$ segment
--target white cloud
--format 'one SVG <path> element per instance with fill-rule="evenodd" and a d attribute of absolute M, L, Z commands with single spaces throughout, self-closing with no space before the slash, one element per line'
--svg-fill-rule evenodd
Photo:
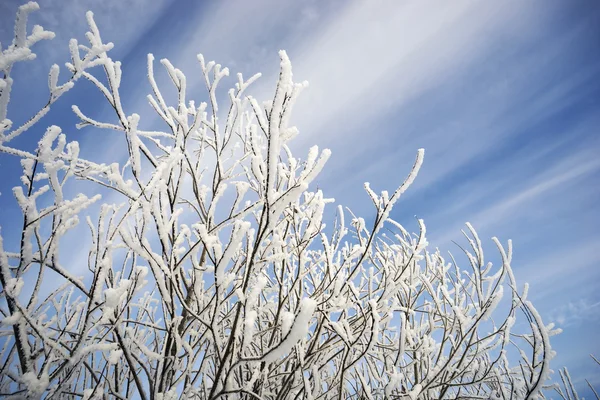
<path fill-rule="evenodd" d="M 376 119 L 379 115 L 398 109 L 420 94 L 448 79 L 475 59 L 499 35 L 509 30 L 516 35 L 523 29 L 530 29 L 523 23 L 531 10 L 520 3 L 512 2 L 503 6 L 497 4 L 460 1 L 447 4 L 424 2 L 399 3 L 394 1 L 383 1 L 376 4 L 366 2 L 356 2 L 324 29 L 307 38 L 301 46 L 290 51 L 297 75 L 310 81 L 311 87 L 300 101 L 296 119 L 301 122 L 300 128 L 314 135 L 325 122 L 341 120 L 344 128 Z M 327 132 L 337 136 L 343 132 Z"/>
<path fill-rule="evenodd" d="M 559 327 L 565 327 L 575 325 L 582 323 L 590 323 L 590 321 L 598 319 L 600 316 L 600 302 L 587 299 L 580 299 L 574 302 L 569 302 L 554 310 L 551 313 L 549 320 L 554 321 L 558 324 Z"/>
<path fill-rule="evenodd" d="M 520 215 L 526 215 L 530 210 L 532 201 L 545 195 L 552 190 L 567 186 L 573 181 L 594 171 L 600 170 L 600 159 L 589 157 L 583 159 L 579 153 L 560 161 L 555 167 L 543 174 L 541 178 L 529 180 L 530 186 L 519 191 L 505 192 L 500 199 L 491 205 L 477 211 L 473 210 L 467 218 L 479 229 L 489 228 L 507 220 L 518 221 Z M 444 246 L 457 237 L 457 226 L 447 227 L 446 233 L 442 233 L 435 237 L 436 245 Z"/>

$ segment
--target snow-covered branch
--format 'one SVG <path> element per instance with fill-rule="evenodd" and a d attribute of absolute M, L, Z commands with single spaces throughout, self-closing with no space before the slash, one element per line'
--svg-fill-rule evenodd
<path fill-rule="evenodd" d="M 372 225 L 339 205 L 332 229 L 325 229 L 331 199 L 311 185 L 330 157 L 330 151 L 313 146 L 303 158 L 292 154 L 292 140 L 300 131 L 289 123 L 294 104 L 307 83 L 294 83 L 289 55 L 280 51 L 280 71 L 272 99 L 262 104 L 248 94 L 259 73 L 246 80 L 239 73 L 223 104 L 218 87 L 228 80 L 229 70 L 199 55 L 199 66 L 206 88 L 205 98 L 192 100 L 185 74 L 165 59 L 159 61 L 177 94 L 175 104 L 169 104 L 155 75 L 154 56 L 148 55 L 149 104 L 164 125 L 144 130 L 145 116 L 125 108 L 121 92 L 122 64 L 108 56 L 114 44 L 104 43 L 91 12 L 87 14 L 89 46 L 70 41 L 71 61 L 66 66 L 73 76 L 59 86 L 59 68 L 53 65 L 49 75 L 50 101 L 23 126 L 12 131 L 8 114 L 13 64 L 34 58 L 30 46 L 53 35 L 36 26 L 27 37 L 26 16 L 38 6 L 30 2 L 18 11 L 14 42 L 0 55 L 0 152 L 22 159 L 21 185 L 12 190 L 22 214 L 22 231 L 5 228 L 0 233 L 0 394 L 15 398 L 93 398 L 192 399 L 382 398 L 429 399 L 454 398 L 536 398 L 548 380 L 553 325 L 545 325 L 525 291 L 520 290 L 512 269 L 512 243 L 505 247 L 495 239 L 501 259 L 499 266 L 485 260 L 482 242 L 470 223 L 465 235 L 469 245 L 458 260 L 429 247 L 425 222 L 418 220 L 418 234 L 411 234 L 389 215 L 416 177 L 424 160 L 424 149 L 418 150 L 413 168 L 393 192 L 376 193 L 367 183 L 364 187 L 376 210 Z M 65 127 L 48 126 L 34 153 L 10 146 L 13 138 L 26 133 L 75 82 L 98 89 L 114 113 L 115 123 L 98 121 L 74 104 L 71 109 L 81 121 L 77 128 L 90 126 L 119 132 L 127 157 L 101 163 L 80 159 L 79 144 L 68 141 Z M 77 227 L 82 216 L 87 222 L 90 236 L 76 245 L 88 253 L 86 266 L 63 260 L 74 244 L 65 242 L 66 234 Z M 101 203 L 99 194 L 69 196 L 66 184 L 74 178 L 90 181 L 102 195 L 111 193 L 111 203 Z M 16 240 L 2 240 L 12 234 Z"/>

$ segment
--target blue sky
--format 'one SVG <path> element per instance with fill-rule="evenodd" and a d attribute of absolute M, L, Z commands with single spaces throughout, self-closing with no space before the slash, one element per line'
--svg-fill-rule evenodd
<path fill-rule="evenodd" d="M 600 341 L 594 339 L 600 331 L 600 134 L 600 5 L 594 0 L 553 1 L 441 2 L 306 0 L 293 2 L 269 0 L 202 2 L 163 0 L 39 0 L 42 9 L 31 20 L 58 34 L 53 41 L 37 47 L 38 60 L 15 67 L 15 89 L 8 115 L 17 125 L 46 102 L 47 71 L 51 64 L 68 62 L 68 41 L 72 36 L 84 41 L 86 9 L 93 10 L 104 40 L 116 43 L 112 57 L 123 61 L 125 108 L 143 115 L 142 126 L 155 125 L 145 95 L 150 91 L 145 78 L 146 54 L 152 51 L 157 59 L 165 57 L 186 73 L 190 90 L 204 96 L 196 54 L 201 54 L 247 76 L 264 73 L 251 92 L 261 100 L 270 96 L 278 67 L 277 49 L 286 49 L 292 61 L 296 80 L 308 80 L 311 84 L 298 101 L 294 121 L 301 133 L 293 145 L 298 155 L 314 144 L 332 149 L 333 155 L 317 183 L 326 194 L 366 218 L 371 212 L 369 199 L 362 189 L 365 180 L 377 191 L 394 189 L 403 180 L 419 147 L 426 148 L 425 163 L 417 180 L 391 215 L 413 230 L 418 229 L 415 216 L 426 220 L 430 242 L 444 251 L 460 251 L 451 241 L 460 241 L 465 221 L 471 222 L 483 238 L 488 256 L 497 258 L 491 236 L 514 240 L 514 269 L 519 282 L 530 282 L 530 294 L 545 320 L 554 320 L 565 332 L 554 338 L 554 370 L 566 365 L 584 393 L 584 377 L 600 386 L 600 371 L 586 354 L 600 355 Z M 105 162 L 126 149 L 117 132 L 76 131 L 71 103 L 101 121 L 112 116 L 90 84 L 80 82 L 30 135 L 19 139 L 22 146 L 32 148 L 47 125 L 57 124 L 82 146 L 82 156 Z M 17 184 L 16 161 L 0 154 L 0 224 L 4 232 L 17 222 L 11 187 Z M 0 41 L 4 44 L 11 40 L 14 15 L 20 1 L 0 1 Z M 75 252 L 69 259 L 77 260 L 80 255 Z M 166 73 L 157 78 L 166 83 Z"/>

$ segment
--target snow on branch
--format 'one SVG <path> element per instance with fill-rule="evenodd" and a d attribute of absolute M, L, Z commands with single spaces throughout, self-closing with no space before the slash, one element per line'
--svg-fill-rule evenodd
<path fill-rule="evenodd" d="M 550 337 L 559 331 L 544 323 L 524 290 L 520 292 L 512 268 L 512 243 L 505 247 L 494 238 L 501 257 L 499 266 L 486 261 L 481 240 L 470 223 L 465 234 L 468 245 L 460 262 L 428 247 L 426 224 L 418 218 L 418 234 L 413 234 L 389 216 L 417 176 L 424 159 L 424 149 L 418 149 L 412 170 L 393 192 L 376 192 L 365 182 L 365 189 L 376 210 L 373 224 L 338 205 L 333 228 L 324 229 L 332 217 L 326 192 L 312 187 L 332 152 L 315 146 L 302 156 L 292 154 L 293 140 L 300 131 L 289 123 L 294 104 L 308 83 L 294 82 L 292 64 L 285 50 L 279 53 L 280 69 L 272 98 L 263 104 L 248 94 L 260 73 L 246 80 L 240 73 L 223 101 L 219 87 L 229 79 L 229 69 L 198 55 L 199 70 L 206 88 L 204 95 L 193 93 L 184 73 L 165 58 L 160 63 L 178 97 L 170 105 L 155 77 L 154 56 L 148 55 L 149 104 L 165 126 L 143 131 L 144 115 L 126 109 L 121 99 L 122 64 L 108 56 L 114 44 L 104 42 L 91 12 L 87 13 L 89 46 L 70 40 L 71 61 L 65 64 L 71 76 L 59 85 L 59 66 L 50 67 L 48 103 L 22 126 L 11 131 L 8 109 L 14 64 L 34 58 L 31 46 L 54 35 L 37 26 L 27 35 L 27 15 L 39 7 L 32 2 L 18 9 L 14 42 L 0 54 L 0 151 L 21 159 L 21 184 L 12 191 L 21 212 L 22 230 L 4 226 L 0 236 L 0 394 L 20 398 L 216 399 L 221 398 L 393 398 L 416 399 L 467 398 L 541 398 L 549 375 Z M 114 111 L 115 123 L 94 120 L 77 105 L 71 106 L 83 129 L 89 126 L 118 132 L 128 159 L 111 159 L 101 164 L 81 158 L 78 142 L 69 141 L 67 127 L 47 126 L 34 152 L 17 148 L 10 142 L 40 122 L 51 106 L 76 83 L 95 87 Z M 86 188 L 72 178 L 89 181 L 95 190 L 72 196 L 66 186 Z M 88 223 L 88 236 L 71 234 L 82 218 Z"/>

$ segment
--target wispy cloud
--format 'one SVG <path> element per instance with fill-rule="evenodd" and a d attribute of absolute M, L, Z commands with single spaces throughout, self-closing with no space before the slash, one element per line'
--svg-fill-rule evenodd
<path fill-rule="evenodd" d="M 476 226 L 486 230 L 507 220 L 516 221 L 522 216 L 526 215 L 536 203 L 536 200 L 546 196 L 550 191 L 570 186 L 574 180 L 586 175 L 600 170 L 600 160 L 590 154 L 586 157 L 576 154 L 558 163 L 554 167 L 542 174 L 541 179 L 530 179 L 526 188 L 519 191 L 504 192 L 500 190 L 495 191 L 504 196 L 489 206 L 477 210 L 471 209 L 469 220 Z M 452 239 L 458 236 L 449 227 L 447 231 L 434 239 L 442 246 L 449 244 Z M 461 214 L 466 214 L 468 210 L 463 209 Z"/>
<path fill-rule="evenodd" d="M 564 327 L 584 323 L 588 323 L 593 320 L 600 318 L 600 302 L 587 299 L 580 299 L 575 302 L 569 302 L 551 312 L 551 320 L 556 321 L 559 326 Z"/>

